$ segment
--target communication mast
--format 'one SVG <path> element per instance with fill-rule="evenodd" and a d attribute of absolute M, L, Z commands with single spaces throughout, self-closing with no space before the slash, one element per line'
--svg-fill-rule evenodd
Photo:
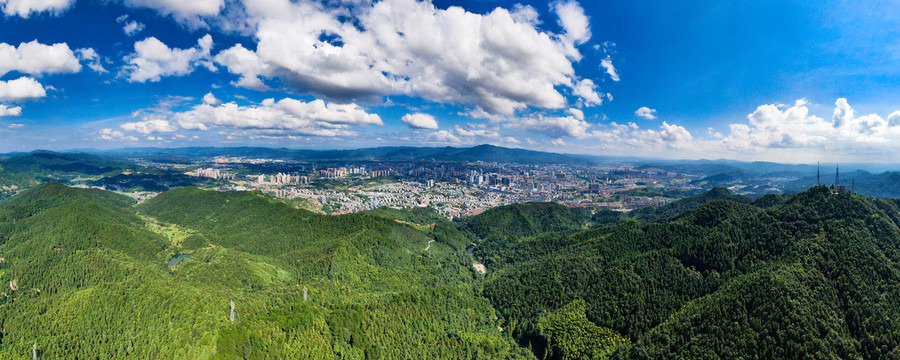
<path fill-rule="evenodd" d="M 839 181 L 839 167 L 840 166 L 836 165 L 835 183 L 835 187 L 836 187 L 840 184 Z"/>
<path fill-rule="evenodd" d="M 817 162 L 817 185 L 821 185 L 820 164 L 821 163 Z"/>

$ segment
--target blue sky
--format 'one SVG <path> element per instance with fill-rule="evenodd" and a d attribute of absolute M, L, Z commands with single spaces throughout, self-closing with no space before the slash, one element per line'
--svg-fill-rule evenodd
<path fill-rule="evenodd" d="M 483 143 L 562 152 L 678 158 L 722 158 L 792 162 L 838 161 L 897 162 L 900 135 L 900 1 L 533 1 L 299 0 L 132 0 L 110 1 L 64 0 L 0 0 L 0 152 L 42 149 L 256 145 L 301 148 L 349 148 L 388 145 L 463 146 Z"/>

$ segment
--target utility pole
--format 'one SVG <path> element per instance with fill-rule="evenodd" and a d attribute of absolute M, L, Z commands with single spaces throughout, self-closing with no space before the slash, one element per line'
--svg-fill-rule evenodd
<path fill-rule="evenodd" d="M 304 286 L 304 288 L 303 301 L 306 302 L 307 300 L 307 295 L 308 291 L 307 287 Z"/>
<path fill-rule="evenodd" d="M 37 360 L 37 348 L 36 341 L 33 345 L 33 360 Z"/>
<path fill-rule="evenodd" d="M 234 321 L 235 315 L 234 313 L 235 307 L 233 300 L 231 300 L 230 303 L 230 309 L 231 307 L 230 314 L 230 320 L 233 324 Z"/>

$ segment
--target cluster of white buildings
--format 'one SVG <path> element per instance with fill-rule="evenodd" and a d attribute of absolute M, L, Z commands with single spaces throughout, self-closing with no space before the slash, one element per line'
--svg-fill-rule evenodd
<path fill-rule="evenodd" d="M 279 173 L 272 175 L 268 175 L 261 174 L 254 177 L 258 185 L 276 185 L 295 184 L 299 184 L 304 185 L 309 183 L 309 178 L 306 176 L 298 176 L 281 173 Z"/>
<path fill-rule="evenodd" d="M 222 171 L 218 169 L 210 168 L 197 169 L 194 175 L 200 177 L 206 177 L 215 179 L 230 180 L 235 180 L 235 174 L 230 172 Z"/>

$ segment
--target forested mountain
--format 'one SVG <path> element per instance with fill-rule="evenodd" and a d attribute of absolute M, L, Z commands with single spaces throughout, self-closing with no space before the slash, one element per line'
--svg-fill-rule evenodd
<path fill-rule="evenodd" d="M 682 199 L 660 206 L 651 206 L 637 209 L 629 213 L 630 217 L 645 221 L 654 221 L 662 219 L 670 218 L 696 208 L 708 202 L 715 200 L 729 200 L 741 203 L 749 203 L 753 200 L 744 196 L 731 194 L 727 189 L 721 188 L 714 188 L 706 192 L 690 197 Z"/>
<path fill-rule="evenodd" d="M 690 359 L 746 358 L 827 359 L 900 359 L 900 269 L 900 202 L 843 194 L 832 195 L 826 187 L 816 187 L 781 202 L 768 200 L 769 210 L 731 200 L 713 200 L 666 221 L 651 223 L 628 221 L 612 227 L 542 235 L 510 241 L 496 236 L 481 243 L 476 253 L 492 271 L 487 277 L 483 292 L 508 322 L 508 329 L 521 345 L 531 349 L 541 358 Z"/>
<path fill-rule="evenodd" d="M 65 181 L 82 176 L 97 176 L 114 173 L 133 165 L 127 162 L 85 154 L 73 153 L 59 153 L 43 151 L 36 151 L 28 154 L 19 154 L 0 160 L 0 199 L 3 199 L 17 192 L 47 181 Z"/>
<path fill-rule="evenodd" d="M 0 359 L 29 359 L 35 342 L 41 359 L 536 359 L 892 359 L 900 354 L 900 201 L 832 193 L 822 186 L 790 196 L 768 196 L 752 201 L 718 189 L 654 210 L 648 218 L 602 214 L 556 204 L 534 203 L 501 207 L 451 223 L 427 209 L 388 210 L 336 216 L 319 215 L 254 192 L 214 192 L 188 187 L 168 191 L 139 205 L 110 192 L 70 188 L 50 181 L 0 203 Z M 489 268 L 486 276 L 471 269 L 474 260 Z M 230 320 L 230 301 L 234 301 L 234 321 Z M 474 241 L 474 258 L 466 253 Z"/>
<path fill-rule="evenodd" d="M 850 187 L 852 186 L 854 192 L 867 196 L 887 198 L 900 198 L 900 172 L 893 171 L 880 173 L 872 173 L 865 171 L 854 171 L 852 172 L 841 172 L 840 177 L 841 184 Z M 785 189 L 789 191 L 800 191 L 816 184 L 817 180 L 815 176 L 807 176 L 792 182 L 786 185 Z M 834 174 L 828 174 L 828 176 L 822 176 L 821 181 L 829 186 L 834 183 Z"/>
<path fill-rule="evenodd" d="M 39 358 L 92 359 L 317 358 L 533 358 L 529 351 L 519 348 L 498 329 L 498 316 L 487 300 L 477 295 L 474 286 L 476 276 L 465 253 L 466 235 L 453 228 L 422 230 L 385 218 L 364 214 L 326 216 L 300 210 L 255 193 L 219 193 L 187 188 L 169 191 L 135 208 L 126 199 L 107 192 L 69 188 L 48 182 L 0 203 L 0 277 L 5 289 L 0 297 L 0 359 L 30 359 L 32 343 L 38 343 Z M 191 254 L 170 267 L 166 265 L 176 254 Z M 235 302 L 235 321 L 229 321 L 229 301 Z"/>
<path fill-rule="evenodd" d="M 514 204 L 490 209 L 477 216 L 459 221 L 460 227 L 466 230 L 481 239 L 496 237 L 505 238 L 514 238 L 532 236 L 549 232 L 579 229 L 586 226 L 591 217 L 591 210 L 583 208 L 572 208 L 554 203 L 526 203 L 522 204 Z"/>

